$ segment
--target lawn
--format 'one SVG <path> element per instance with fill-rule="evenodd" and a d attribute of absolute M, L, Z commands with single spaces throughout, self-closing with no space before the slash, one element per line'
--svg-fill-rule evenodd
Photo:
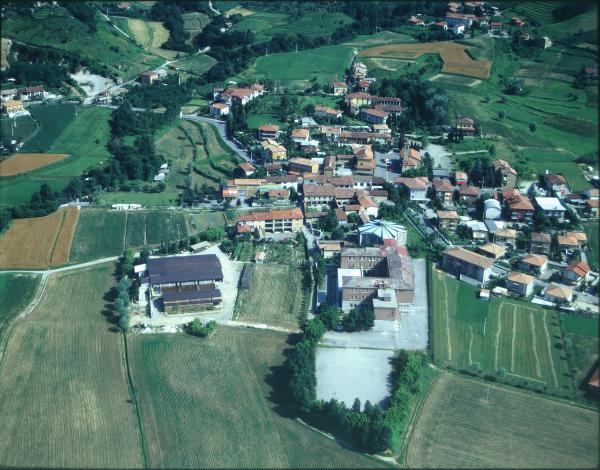
<path fill-rule="evenodd" d="M 600 265 L 600 261 L 599 240 L 600 236 L 599 231 L 599 225 L 597 221 L 596 221 L 583 224 L 586 233 L 588 238 L 588 244 L 587 248 L 588 262 L 593 269 L 597 270 Z"/>
<path fill-rule="evenodd" d="M 33 192 L 37 191 L 42 183 L 48 183 L 52 189 L 59 191 L 65 187 L 73 176 L 77 176 L 89 169 L 107 161 L 111 157 L 105 146 L 108 141 L 110 132 L 109 123 L 110 109 L 95 107 L 87 107 L 79 110 L 77 119 L 70 119 L 66 108 L 60 107 L 53 119 L 59 121 L 64 118 L 70 122 L 59 131 L 52 123 L 45 127 L 43 120 L 41 128 L 30 143 L 42 136 L 46 136 L 44 147 L 49 153 L 65 153 L 72 156 L 54 164 L 20 175 L 0 178 L 0 192 L 3 196 L 2 203 L 9 204 L 19 204 L 29 200 Z M 52 105 L 43 105 L 39 108 L 45 108 L 45 112 L 56 108 Z M 51 120 L 51 112 L 46 119 Z M 29 149 L 38 148 L 30 145 Z"/>
<path fill-rule="evenodd" d="M 477 298 L 478 290 L 469 284 L 459 281 L 437 270 L 432 271 L 433 304 L 432 308 L 433 324 L 438 326 L 432 333 L 433 358 L 436 363 L 451 365 L 461 368 L 470 368 L 477 362 L 484 373 L 494 375 L 501 367 L 507 371 L 508 376 L 516 380 L 523 380 L 547 390 L 563 391 L 570 390 L 569 369 L 566 361 L 556 311 L 546 310 L 529 303 L 495 297 L 488 302 Z"/>
<path fill-rule="evenodd" d="M 189 213 L 187 219 L 188 221 L 188 233 L 193 234 L 206 229 L 214 227 L 224 227 L 226 223 L 224 213 L 220 211 L 213 212 Z"/>
<path fill-rule="evenodd" d="M 122 336 L 111 331 L 111 326 L 107 321 L 106 294 L 115 284 L 113 263 L 82 270 L 52 275 L 40 303 L 30 315 L 16 321 L 11 329 L 0 370 L 0 466 L 41 468 L 45 467 L 76 468 L 140 467 L 144 465 L 141 449 L 139 429 L 126 377 Z"/>
<path fill-rule="evenodd" d="M 152 468 L 302 468 L 321 467 L 352 468 L 383 466 L 383 463 L 347 450 L 339 444 L 300 424 L 279 414 L 274 399 L 278 397 L 280 382 L 279 370 L 284 360 L 283 352 L 286 347 L 287 335 L 280 332 L 221 327 L 213 337 L 205 339 L 181 335 L 137 335 L 128 337 L 129 355 L 134 386 L 140 398 L 142 425 L 148 444 L 148 466 Z"/>
<path fill-rule="evenodd" d="M 322 84 L 329 84 L 335 80 L 343 78 L 344 72 L 349 65 L 352 58 L 352 49 L 346 46 L 334 45 L 296 52 L 276 53 L 259 57 L 251 68 L 240 74 L 241 79 L 266 79 L 283 81 L 288 86 L 290 81 L 306 82 L 305 89 L 310 86 L 309 80 L 315 78 Z"/>
<path fill-rule="evenodd" d="M 7 330 L 9 322 L 30 303 L 34 295 L 40 280 L 40 276 L 25 274 L 9 274 L 0 272 L 0 303 L 3 307 L 0 311 L 0 347 L 3 347 L 3 337 Z"/>
<path fill-rule="evenodd" d="M 405 466 L 416 468 L 500 468 L 594 468 L 598 466 L 598 416 L 597 412 L 534 395 L 458 376 L 444 372 L 434 386 L 416 418 L 408 443 Z"/>
<path fill-rule="evenodd" d="M 239 291 L 234 312 L 234 319 L 247 322 L 262 323 L 293 329 L 297 329 L 299 320 L 305 304 L 308 300 L 302 286 L 302 273 L 295 265 L 261 264 L 255 266 L 250 289 Z"/>

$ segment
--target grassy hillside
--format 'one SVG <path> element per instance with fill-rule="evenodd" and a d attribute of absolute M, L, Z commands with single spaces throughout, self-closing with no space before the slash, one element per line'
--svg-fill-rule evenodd
<path fill-rule="evenodd" d="M 272 331 L 238 329 L 221 327 L 211 339 L 201 339 L 185 335 L 136 335 L 129 338 L 129 355 L 135 390 L 140 396 L 142 426 L 148 443 L 149 467 L 193 468 L 284 467 L 302 468 L 317 467 L 377 467 L 383 464 L 347 450 L 338 444 L 290 419 L 279 415 L 273 399 L 277 392 L 275 374 L 283 362 L 287 335 Z"/>
<path fill-rule="evenodd" d="M 140 436 L 125 373 L 123 358 L 124 353 L 122 336 L 112 332 L 106 318 L 106 293 L 114 286 L 113 263 L 86 270 L 54 275 L 50 280 L 40 304 L 28 317 L 18 320 L 11 332 L 0 369 L 0 466 L 41 468 L 46 467 L 77 468 L 125 467 L 130 468 L 143 466 Z"/>
<path fill-rule="evenodd" d="M 98 15 L 97 31 L 91 31 L 87 25 L 69 15 L 67 11 L 61 7 L 45 7 L 45 14 L 41 14 L 42 10 L 38 8 L 33 14 L 23 14 L 17 17 L 13 17 L 8 21 L 3 21 L 3 36 L 25 43 L 76 52 L 89 59 L 102 65 L 106 74 L 113 74 L 122 76 L 127 79 L 134 77 L 143 71 L 158 65 L 164 61 L 136 45 L 135 41 L 118 32 L 103 16 Z"/>

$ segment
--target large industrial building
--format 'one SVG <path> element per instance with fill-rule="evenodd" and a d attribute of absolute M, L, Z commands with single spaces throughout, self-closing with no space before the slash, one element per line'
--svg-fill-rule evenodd
<path fill-rule="evenodd" d="M 217 307 L 221 304 L 222 299 L 218 283 L 223 282 L 223 274 L 221 264 L 216 254 L 204 255 L 174 256 L 155 258 L 150 258 L 146 265 L 141 265 L 135 269 L 140 274 L 140 299 L 153 302 L 161 298 L 166 313 L 205 310 Z"/>

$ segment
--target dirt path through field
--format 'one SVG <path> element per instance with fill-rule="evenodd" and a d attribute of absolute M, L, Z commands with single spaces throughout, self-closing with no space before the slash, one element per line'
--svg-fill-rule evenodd
<path fill-rule="evenodd" d="M 516 306 L 514 306 L 513 309 L 513 317 L 512 330 L 511 351 L 511 364 L 510 369 L 512 373 L 514 370 L 514 358 L 515 348 L 516 326 Z"/>
<path fill-rule="evenodd" d="M 498 327 L 496 333 L 495 357 L 494 360 L 494 370 L 498 370 L 498 357 L 499 343 L 499 339 L 501 331 L 501 317 L 502 311 L 504 307 L 504 303 L 498 311 Z"/>
<path fill-rule="evenodd" d="M 557 375 L 556 377 L 555 366 L 554 361 L 552 355 L 552 350 L 551 341 L 549 333 L 547 326 L 547 313 L 548 312 L 544 311 L 544 328 L 547 345 L 551 368 L 553 378 L 554 386 L 558 386 Z"/>
<path fill-rule="evenodd" d="M 469 325 L 469 331 L 470 335 L 469 342 L 468 357 L 469 365 L 473 364 L 472 363 L 472 347 L 474 336 L 473 331 L 471 325 Z"/>
<path fill-rule="evenodd" d="M 450 335 L 449 322 L 449 318 L 448 305 L 449 307 L 448 298 L 448 294 L 446 285 L 444 277 L 440 272 L 437 272 L 437 275 L 441 277 L 441 283 L 443 287 L 444 291 L 444 303 L 445 319 L 447 336 L 448 350 L 448 361 L 452 360 L 452 351 Z"/>
<path fill-rule="evenodd" d="M 529 316 L 532 330 L 532 346 L 536 363 L 536 375 L 541 378 L 541 369 L 538 356 L 536 344 L 535 326 L 533 316 L 533 314 L 529 312 Z"/>

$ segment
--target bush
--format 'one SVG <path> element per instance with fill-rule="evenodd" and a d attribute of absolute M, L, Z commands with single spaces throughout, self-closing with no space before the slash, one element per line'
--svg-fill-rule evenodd
<path fill-rule="evenodd" d="M 201 337 L 207 337 L 212 335 L 216 330 L 218 325 L 216 321 L 212 320 L 205 325 L 198 319 L 196 319 L 191 322 L 189 327 L 191 334 Z"/>
<path fill-rule="evenodd" d="M 328 330 L 332 330 L 336 328 L 340 320 L 341 316 L 339 309 L 331 305 L 326 303 L 322 303 L 319 307 L 318 312 L 318 317 L 326 328 Z"/>
<path fill-rule="evenodd" d="M 342 321 L 345 331 L 350 332 L 367 330 L 373 327 L 375 318 L 374 313 L 372 308 L 366 307 L 368 308 L 363 308 L 353 309 L 344 317 Z"/>

